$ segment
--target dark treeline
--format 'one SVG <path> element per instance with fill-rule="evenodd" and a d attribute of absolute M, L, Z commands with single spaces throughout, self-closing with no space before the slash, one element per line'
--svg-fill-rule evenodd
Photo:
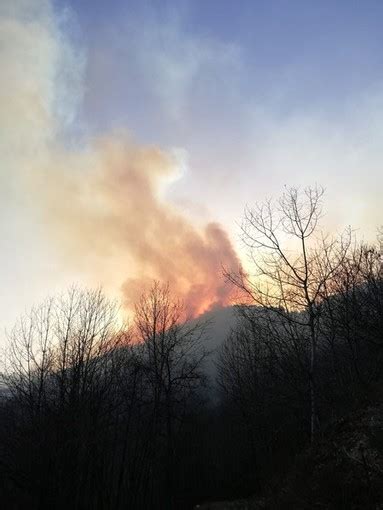
<path fill-rule="evenodd" d="M 318 227 L 322 214 L 323 189 L 316 187 L 303 190 L 288 187 L 277 203 L 270 201 L 246 210 L 242 229 L 243 239 L 256 272 L 253 276 L 243 273 L 226 275 L 248 298 L 238 308 L 238 324 L 222 347 L 218 364 L 218 382 L 222 391 L 223 412 L 232 416 L 240 435 L 246 436 L 243 461 L 253 475 L 253 485 L 260 493 L 275 492 L 296 454 L 311 444 L 314 449 L 326 438 L 331 424 L 355 410 L 381 399 L 383 340 L 383 300 L 382 261 L 379 247 L 356 242 L 350 229 L 337 238 L 320 234 Z M 353 492 L 343 491 L 341 484 L 333 488 L 335 500 L 319 508 L 374 508 L 380 495 L 371 488 L 370 472 L 381 480 L 380 468 L 358 452 L 357 460 L 368 474 L 366 485 L 360 489 L 366 495 L 361 506 L 352 507 Z M 306 502 L 297 496 L 293 508 L 314 508 L 316 501 Z M 324 494 L 334 480 L 321 488 Z M 335 499 L 342 493 L 342 502 Z"/>
<path fill-rule="evenodd" d="M 277 308 L 238 307 L 238 324 L 222 347 L 218 364 L 218 379 L 222 392 L 222 412 L 226 419 L 229 415 L 236 426 L 237 441 L 244 443 L 241 458 L 244 466 L 248 466 L 247 476 L 252 473 L 254 481 L 243 490 L 248 496 L 254 488 L 260 492 L 276 490 L 295 456 L 311 443 L 323 441 L 333 422 L 356 409 L 382 400 L 383 310 L 383 283 L 380 276 L 380 258 L 377 250 L 359 246 L 344 263 L 335 283 L 338 294 L 324 294 L 315 309 L 316 359 L 315 365 L 316 423 L 315 439 L 312 435 L 312 397 L 311 393 L 312 355 L 306 312 L 287 314 L 285 310 Z M 331 508 L 353 508 L 350 499 Z M 376 501 L 365 501 L 366 506 L 354 508 L 375 508 Z M 304 505 L 298 508 L 312 508 Z"/>
<path fill-rule="evenodd" d="M 349 231 L 337 239 L 317 235 L 323 190 L 314 187 L 303 192 L 289 188 L 277 204 L 269 202 L 246 212 L 242 235 L 254 264 L 256 274 L 225 274 L 240 292 L 236 323 L 216 354 L 206 352 L 210 324 L 186 320 L 182 304 L 172 298 L 168 287 L 156 284 L 136 304 L 133 322 L 129 327 L 120 323 L 118 308 L 99 291 L 70 290 L 65 296 L 49 300 L 16 323 L 5 351 L 0 413 L 0 499 L 4 508 L 15 509 L 186 509 L 204 501 L 263 495 L 277 488 L 298 453 L 322 440 L 333 421 L 381 396 L 383 343 L 383 287 L 379 247 L 355 243 Z M 216 373 L 206 376 L 206 356 L 215 356 Z M 367 493 L 364 508 L 375 508 L 375 494 Z M 352 508 L 345 496 L 335 508 Z"/>
<path fill-rule="evenodd" d="M 119 326 L 118 309 L 99 292 L 74 289 L 62 297 L 48 301 L 19 322 L 10 335 L 10 346 L 7 353 L 1 413 L 1 488 L 1 500 L 10 508 L 169 508 L 174 507 L 178 472 L 178 443 L 181 439 L 182 429 L 191 414 L 198 413 L 204 377 L 201 368 L 206 354 L 201 343 L 205 326 L 196 322 L 191 326 L 181 322 L 183 311 L 181 304 L 171 300 L 168 288 L 155 284 L 149 292 L 143 295 L 136 307 L 134 325 L 130 328 Z"/>

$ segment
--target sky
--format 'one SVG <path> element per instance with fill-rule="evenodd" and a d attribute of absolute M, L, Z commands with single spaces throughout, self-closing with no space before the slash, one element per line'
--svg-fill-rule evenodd
<path fill-rule="evenodd" d="M 227 304 L 229 296 L 220 272 L 223 265 L 235 270 L 244 256 L 238 232 L 244 207 L 280 193 L 285 185 L 303 186 L 318 183 L 326 188 L 324 228 L 336 233 L 349 224 L 366 239 L 373 239 L 378 225 L 382 224 L 383 154 L 383 5 L 382 1 L 212 0 L 166 1 L 4 0 L 0 6 L 0 62 L 3 70 L 0 85 L 0 239 L 0 329 L 8 327 L 20 313 L 49 294 L 64 290 L 69 284 L 100 285 L 130 307 L 142 287 L 153 278 L 166 279 L 182 295 L 194 316 L 211 306 Z"/>

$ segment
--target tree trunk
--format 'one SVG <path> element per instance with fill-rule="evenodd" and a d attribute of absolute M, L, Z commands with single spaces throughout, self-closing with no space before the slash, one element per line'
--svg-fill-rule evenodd
<path fill-rule="evenodd" d="M 314 320 L 314 314 L 312 310 L 309 311 L 310 317 L 310 322 L 311 348 L 310 371 L 310 435 L 311 443 L 313 444 L 315 440 L 317 432 L 317 402 L 316 379 L 316 336 Z"/>

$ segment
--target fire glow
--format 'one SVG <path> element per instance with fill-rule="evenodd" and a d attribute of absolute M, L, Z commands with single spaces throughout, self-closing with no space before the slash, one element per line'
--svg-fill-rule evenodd
<path fill-rule="evenodd" d="M 94 143 L 85 156 L 72 154 L 69 159 L 76 170 L 70 174 L 56 169 L 54 173 L 49 168 L 44 178 L 48 191 L 45 195 L 54 235 L 65 247 L 67 254 L 74 260 L 86 259 L 86 263 L 95 264 L 95 275 L 100 264 L 109 265 L 110 261 L 115 261 L 106 273 L 113 272 L 113 281 L 120 279 L 125 304 L 129 309 L 144 290 L 150 287 L 153 280 L 169 283 L 172 292 L 183 300 L 187 314 L 194 317 L 212 308 L 229 304 L 231 290 L 222 277 L 222 267 L 232 271 L 239 267 L 239 259 L 225 231 L 217 223 L 208 223 L 204 228 L 199 228 L 172 206 L 160 197 L 159 190 L 172 173 L 177 172 L 177 162 L 174 157 L 155 147 L 140 147 L 123 138 L 108 137 Z"/>

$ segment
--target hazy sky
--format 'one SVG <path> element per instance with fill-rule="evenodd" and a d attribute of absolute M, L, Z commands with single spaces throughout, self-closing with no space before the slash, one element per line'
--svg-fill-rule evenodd
<path fill-rule="evenodd" d="M 126 1 L 108 2 L 75 0 L 72 6 L 76 24 L 72 29 L 78 42 L 86 50 L 85 86 L 81 117 L 90 132 L 100 132 L 124 126 L 140 141 L 182 148 L 186 153 L 187 171 L 174 187 L 171 197 L 194 214 L 211 216 L 221 221 L 233 232 L 244 205 L 280 189 L 286 183 L 297 184 L 319 182 L 328 188 L 329 207 L 336 194 L 336 223 L 352 222 L 357 228 L 378 217 L 377 204 L 382 186 L 381 164 L 383 52 L 383 3 L 378 1 L 225 1 Z"/>
<path fill-rule="evenodd" d="M 147 279 L 170 267 L 183 274 L 179 289 L 189 288 L 189 276 L 194 264 L 202 267 L 194 293 L 202 292 L 201 285 L 221 257 L 231 265 L 237 261 L 224 230 L 239 251 L 238 226 L 245 205 L 280 192 L 284 184 L 299 185 L 318 183 L 327 188 L 325 227 L 336 231 L 349 223 L 367 237 L 373 237 L 377 225 L 382 223 L 383 157 L 383 3 L 379 1 L 270 1 L 191 0 L 187 1 L 90 1 L 4 0 L 0 6 L 0 59 L 2 67 L 0 102 L 1 267 L 0 325 L 9 324 L 25 307 L 72 282 L 104 285 L 117 294 L 137 277 Z M 216 298 L 225 294 L 220 286 L 212 290 Z M 147 252 L 154 245 L 153 253 L 145 259 Z"/>

